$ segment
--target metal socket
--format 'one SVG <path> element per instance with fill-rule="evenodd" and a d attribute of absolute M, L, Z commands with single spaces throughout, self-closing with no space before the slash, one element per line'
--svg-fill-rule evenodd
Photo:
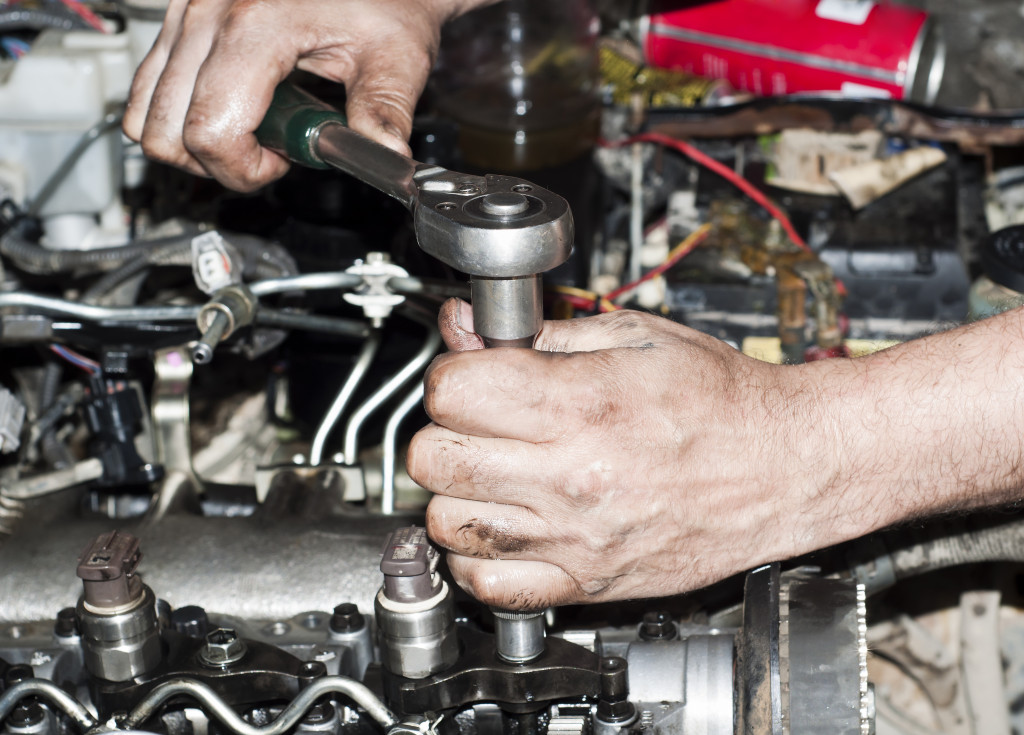
<path fill-rule="evenodd" d="M 535 335 L 540 331 L 543 321 L 543 298 L 540 274 L 515 278 L 493 278 L 473 277 L 471 284 L 471 292 L 475 332 L 483 337 L 488 346 L 500 347 L 504 346 L 531 347 Z"/>
<path fill-rule="evenodd" d="M 149 586 L 143 586 L 142 598 L 134 608 L 114 614 L 101 614 L 87 609 L 83 598 L 78 602 L 77 613 L 80 624 L 85 666 L 91 674 L 101 679 L 118 682 L 131 680 L 152 670 L 162 661 L 162 649 L 155 597 Z"/>
<path fill-rule="evenodd" d="M 496 646 L 499 657 L 508 662 L 517 664 L 529 662 L 540 656 L 545 648 L 544 612 L 523 612 L 492 609 L 495 619 Z"/>
<path fill-rule="evenodd" d="M 387 599 L 382 589 L 375 600 L 375 612 L 383 665 L 389 671 L 400 676 L 415 679 L 424 678 L 447 668 L 454 664 L 458 656 L 458 644 L 454 614 L 453 597 L 450 589 L 443 582 L 441 593 L 431 601 L 424 603 L 397 603 Z"/>

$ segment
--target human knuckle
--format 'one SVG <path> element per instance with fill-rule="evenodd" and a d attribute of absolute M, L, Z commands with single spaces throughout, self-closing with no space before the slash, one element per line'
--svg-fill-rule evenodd
<path fill-rule="evenodd" d="M 422 435 L 416 433 L 409 444 L 406 461 L 406 469 L 411 479 L 422 487 L 429 487 L 431 462 L 429 461 L 427 441 Z"/>
<path fill-rule="evenodd" d="M 458 376 L 456 367 L 451 360 L 438 360 L 433 363 L 428 372 L 425 381 L 424 407 L 427 414 L 432 419 L 440 423 L 440 419 L 449 418 L 454 414 L 454 400 L 458 394 L 457 385 Z"/>
<path fill-rule="evenodd" d="M 212 132 L 209 119 L 203 114 L 190 110 L 186 117 L 182 137 L 182 143 L 187 151 L 198 158 L 204 158 L 216 155 L 219 151 L 219 147 L 223 142 Z"/>
<path fill-rule="evenodd" d="M 152 125 L 147 125 L 143 130 L 139 141 L 144 154 L 150 159 L 174 165 L 182 165 L 186 158 L 185 149 L 181 146 L 180 141 L 176 141 L 164 134 L 153 131 Z"/>
<path fill-rule="evenodd" d="M 433 541 L 443 547 L 449 549 L 453 548 L 451 528 L 444 507 L 444 498 L 435 496 L 428 505 L 426 513 L 425 522 L 428 534 Z"/>
<path fill-rule="evenodd" d="M 493 605 L 500 605 L 506 601 L 506 591 L 504 581 L 495 573 L 482 566 L 472 565 L 466 572 L 465 582 L 471 595 L 483 603 Z"/>

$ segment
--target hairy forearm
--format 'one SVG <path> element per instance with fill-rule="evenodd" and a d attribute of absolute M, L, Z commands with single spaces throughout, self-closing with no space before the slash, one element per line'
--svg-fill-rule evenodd
<path fill-rule="evenodd" d="M 1024 497 L 1024 310 L 1017 310 L 996 317 L 902 345 L 863 359 L 810 366 L 825 406 L 823 428 L 834 440 L 825 443 L 833 471 L 829 492 L 843 498 L 845 516 L 865 526 L 856 530 L 866 532 L 914 517 L 1013 501 Z"/>

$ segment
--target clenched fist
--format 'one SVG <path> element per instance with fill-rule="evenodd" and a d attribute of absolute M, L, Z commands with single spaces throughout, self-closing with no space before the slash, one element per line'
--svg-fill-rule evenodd
<path fill-rule="evenodd" d="M 254 133 L 268 109 L 275 88 L 295 67 L 346 84 L 348 123 L 354 130 L 406 154 L 413 110 L 432 66 L 442 23 L 489 0 L 170 0 L 161 33 L 135 76 L 124 121 L 125 134 L 140 143 L 148 157 L 216 178 L 233 189 L 251 191 L 283 175 L 289 164 L 283 157 L 258 145 Z"/>
<path fill-rule="evenodd" d="M 629 311 L 543 325 L 534 349 L 481 349 L 468 305 L 451 300 L 442 311 L 441 327 L 452 353 L 438 357 L 426 375 L 425 407 L 433 423 L 414 437 L 407 463 L 413 479 L 436 494 L 428 507 L 427 526 L 433 540 L 449 550 L 448 563 L 458 583 L 482 601 L 505 608 L 537 609 L 559 604 L 667 595 L 694 589 L 756 565 L 834 544 L 916 515 L 1019 498 L 1024 480 L 1024 451 L 1018 433 L 1024 425 L 1024 353 L 1018 340 L 995 349 L 994 333 L 1020 329 L 1022 311 L 867 357 L 785 367 L 754 361 L 717 340 L 664 319 Z M 995 365 L 1011 379 L 995 386 L 979 375 Z"/>

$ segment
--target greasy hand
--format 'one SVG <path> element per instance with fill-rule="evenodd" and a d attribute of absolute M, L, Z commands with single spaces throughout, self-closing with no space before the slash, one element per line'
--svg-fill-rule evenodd
<path fill-rule="evenodd" d="M 401 152 L 408 153 L 407 139 L 411 131 L 412 113 L 434 60 L 442 23 L 480 2 L 469 0 L 170 0 L 162 30 L 150 52 L 137 71 L 124 120 L 125 134 L 141 143 L 148 157 L 216 178 L 233 189 L 251 191 L 285 174 L 288 160 L 258 145 L 254 133 L 269 106 L 275 88 L 295 67 L 346 84 L 349 125 L 355 130 Z"/>
<path fill-rule="evenodd" d="M 853 525 L 836 532 L 829 500 L 820 491 L 831 460 L 802 440 L 816 422 L 814 389 L 801 381 L 800 369 L 757 362 L 714 339 L 664 319 L 627 311 L 571 321 L 546 322 L 532 349 L 479 349 L 468 305 L 451 300 L 442 312 L 442 330 L 452 352 L 438 358 L 427 372 L 425 406 L 434 423 L 415 435 L 407 463 L 413 479 L 435 493 L 426 516 L 430 537 L 451 551 L 447 561 L 458 583 L 482 601 L 502 607 L 535 609 L 558 604 L 666 595 L 694 589 L 766 561 L 787 557 L 859 532 Z"/>

